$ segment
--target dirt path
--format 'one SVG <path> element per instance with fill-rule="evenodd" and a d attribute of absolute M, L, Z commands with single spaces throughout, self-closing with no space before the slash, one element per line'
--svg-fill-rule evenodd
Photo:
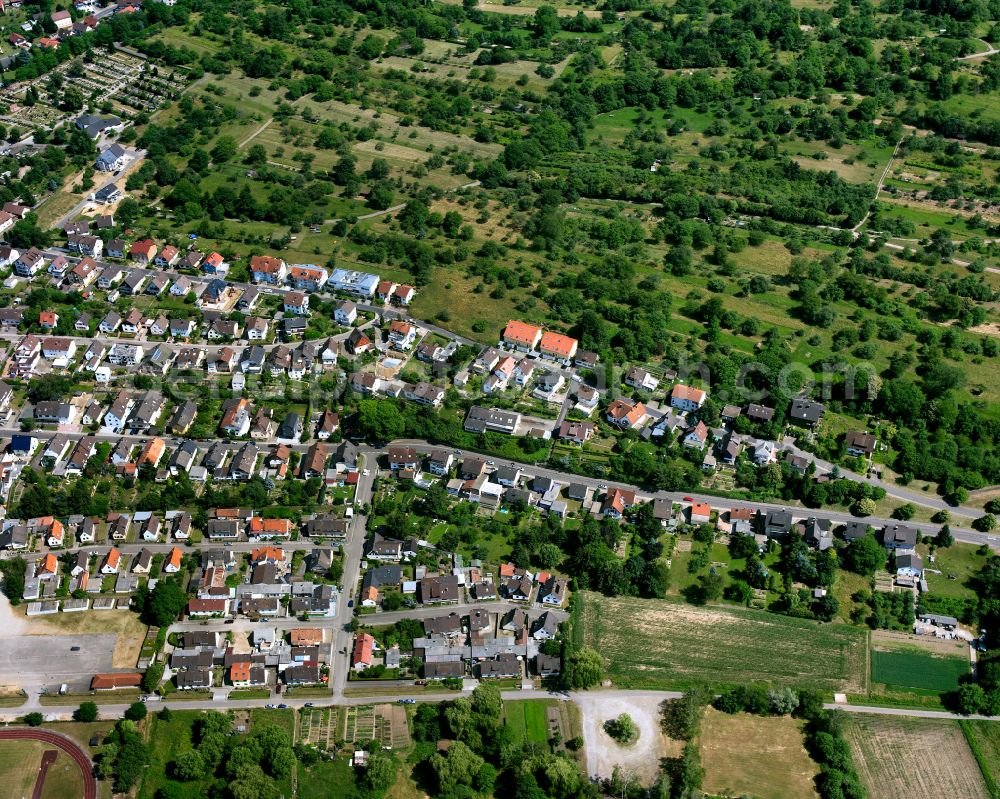
<path fill-rule="evenodd" d="M 266 130 L 271 125 L 274 120 L 274 117 L 269 117 L 266 121 L 239 143 L 238 149 L 242 150 L 247 144 Z"/>

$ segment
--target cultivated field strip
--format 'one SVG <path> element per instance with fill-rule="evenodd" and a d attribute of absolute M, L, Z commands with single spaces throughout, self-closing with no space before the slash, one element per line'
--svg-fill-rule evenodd
<path fill-rule="evenodd" d="M 979 769 L 957 721 L 850 714 L 846 732 L 852 748 L 855 768 L 868 791 L 870 799 L 898 799 L 905 796 L 934 798 L 989 799 L 989 794 Z"/>
<path fill-rule="evenodd" d="M 704 608 L 667 601 L 603 597 L 587 593 L 582 616 L 584 643 L 602 653 L 608 663 L 608 674 L 620 687 L 683 687 L 699 681 L 715 685 L 764 682 L 829 691 L 863 692 L 867 685 L 867 632 L 847 625 L 825 625 L 764 612 L 725 608 Z"/>

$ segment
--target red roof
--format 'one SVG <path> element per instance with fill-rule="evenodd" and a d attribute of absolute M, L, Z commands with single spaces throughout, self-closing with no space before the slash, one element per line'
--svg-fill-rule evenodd
<path fill-rule="evenodd" d="M 537 326 L 515 320 L 510 320 L 505 329 L 502 337 L 506 341 L 533 348 L 537 345 L 542 333 L 541 328 Z"/>
<path fill-rule="evenodd" d="M 706 394 L 703 390 L 694 388 L 683 384 L 678 384 L 674 386 L 671 395 L 672 399 L 682 399 L 700 404 L 705 401 Z"/>
<path fill-rule="evenodd" d="M 356 636 L 353 649 L 352 662 L 355 665 L 361 664 L 366 665 L 370 665 L 372 661 L 372 656 L 374 645 L 374 638 L 369 634 L 363 633 Z"/>
<path fill-rule="evenodd" d="M 572 357 L 576 351 L 578 344 L 577 340 L 571 337 L 561 334 L 547 331 L 541 336 L 540 348 L 543 352 L 547 352 L 553 354 L 566 358 Z"/>
<path fill-rule="evenodd" d="M 115 673 L 95 674 L 92 679 L 91 686 L 91 690 L 106 690 L 118 688 L 138 688 L 141 683 L 141 675 L 137 672 L 129 672 L 125 673 Z"/>
<path fill-rule="evenodd" d="M 261 256 L 252 256 L 250 260 L 250 271 L 254 273 L 271 274 L 278 274 L 284 266 L 284 262 L 281 259 L 270 256 Z"/>

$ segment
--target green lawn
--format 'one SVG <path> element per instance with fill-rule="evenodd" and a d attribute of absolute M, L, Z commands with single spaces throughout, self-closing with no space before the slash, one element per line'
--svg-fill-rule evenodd
<path fill-rule="evenodd" d="M 549 737 L 548 732 L 547 708 L 558 705 L 556 700 L 517 700 L 505 702 L 504 707 L 504 723 L 511 728 L 518 740 L 540 743 L 546 743 Z"/>
<path fill-rule="evenodd" d="M 319 761 L 308 768 L 299 768 L 298 777 L 298 791 L 296 795 L 301 799 L 327 799 L 331 797 L 344 797 L 352 795 L 355 783 L 353 770 L 348 760 L 343 757 L 338 756 L 332 761 Z"/>
<path fill-rule="evenodd" d="M 978 547 L 972 544 L 956 543 L 946 549 L 938 549 L 935 553 L 935 559 L 933 563 L 929 561 L 926 552 L 922 552 L 925 560 L 925 575 L 930 593 L 963 599 L 974 599 L 976 595 L 970 584 L 970 579 L 981 569 L 985 562 L 985 557 L 977 553 Z"/>
<path fill-rule="evenodd" d="M 196 720 L 202 715 L 200 711 L 172 710 L 170 721 L 165 721 L 157 716 L 151 717 L 150 724 L 152 725 L 149 738 L 150 761 L 138 791 L 138 799 L 154 799 L 160 789 L 166 784 L 169 765 L 181 753 L 193 748 L 192 727 Z M 199 799 L 205 795 L 211 782 L 211 774 L 209 779 L 180 783 L 177 795 L 183 799 Z"/>
<path fill-rule="evenodd" d="M 988 785 L 996 796 L 1000 776 L 1000 723 L 985 721 L 962 720 L 960 724 Z"/>
<path fill-rule="evenodd" d="M 873 683 L 880 683 L 890 687 L 940 691 L 954 690 L 958 684 L 958 679 L 969 672 L 969 662 L 967 658 L 937 656 L 913 649 L 894 651 L 873 650 L 871 662 L 871 678 Z"/>

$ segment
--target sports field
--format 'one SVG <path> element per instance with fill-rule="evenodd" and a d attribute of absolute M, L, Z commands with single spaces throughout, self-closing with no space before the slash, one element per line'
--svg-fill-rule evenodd
<path fill-rule="evenodd" d="M 0 745 L 0 799 L 24 799 L 31 796 L 38 775 L 43 753 L 52 750 L 57 751 L 53 746 L 37 741 L 3 741 Z M 79 767 L 64 752 L 59 752 L 54 761 L 48 768 L 41 799 L 65 799 L 82 795 L 83 785 Z"/>
<path fill-rule="evenodd" d="M 969 672 L 969 662 L 967 658 L 957 657 L 945 657 L 914 649 L 893 651 L 873 650 L 872 655 L 871 678 L 873 683 L 880 683 L 890 687 L 908 688 L 938 691 L 954 690 L 957 686 L 959 678 Z"/>
<path fill-rule="evenodd" d="M 610 598 L 587 592 L 581 616 L 583 642 L 604 655 L 609 676 L 618 687 L 643 688 L 682 688 L 698 682 L 716 686 L 765 682 L 830 691 L 866 692 L 867 688 L 867 631 L 845 625 L 826 625 L 764 612 L 720 607 L 698 607 L 665 600 L 642 600 L 634 598 Z"/>

